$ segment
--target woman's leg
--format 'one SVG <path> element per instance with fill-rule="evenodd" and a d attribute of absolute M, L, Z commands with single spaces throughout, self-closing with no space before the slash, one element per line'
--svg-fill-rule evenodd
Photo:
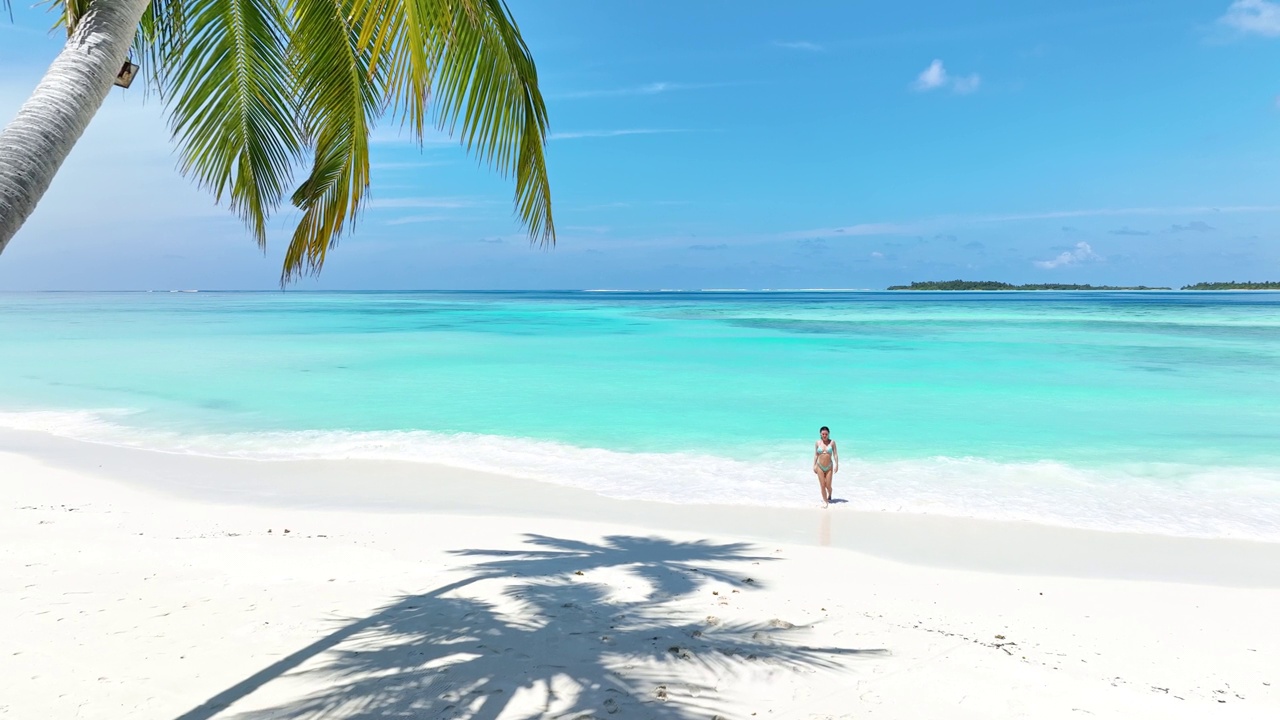
<path fill-rule="evenodd" d="M 820 467 L 815 467 L 815 473 L 818 478 L 820 489 L 820 493 L 825 507 L 830 501 L 830 489 L 829 491 L 831 470 L 830 468 L 825 470 Z"/>

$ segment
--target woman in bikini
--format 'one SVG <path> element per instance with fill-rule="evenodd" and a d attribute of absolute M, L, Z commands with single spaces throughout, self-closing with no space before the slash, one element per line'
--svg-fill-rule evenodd
<path fill-rule="evenodd" d="M 824 509 L 832 501 L 832 481 L 834 473 L 838 471 L 838 457 L 836 443 L 830 436 L 829 427 L 823 426 L 820 430 L 820 438 L 815 444 L 814 464 L 813 469 L 818 479 L 822 496 Z"/>

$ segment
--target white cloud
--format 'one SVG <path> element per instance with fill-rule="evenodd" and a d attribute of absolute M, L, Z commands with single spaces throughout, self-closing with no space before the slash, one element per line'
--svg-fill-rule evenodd
<path fill-rule="evenodd" d="M 969 94 L 977 91 L 981 83 L 981 78 L 977 73 L 956 77 L 950 75 L 941 60 L 935 58 L 929 66 L 918 75 L 912 86 L 917 91 L 926 92 L 949 86 L 956 94 Z"/>
<path fill-rule="evenodd" d="M 959 94 L 969 94 L 977 91 L 981 83 L 981 79 L 979 75 L 975 73 L 964 77 L 954 78 L 952 85 L 953 91 Z"/>
<path fill-rule="evenodd" d="M 824 228 L 786 233 L 782 237 L 789 239 L 804 239 L 824 237 L 828 238 L 910 234 L 915 231 L 915 227 L 894 223 L 862 223 L 853 225 L 833 228 Z"/>
<path fill-rule="evenodd" d="M 781 48 L 801 50 L 813 52 L 820 52 L 826 49 L 820 44 L 807 41 L 774 41 L 774 45 Z"/>
<path fill-rule="evenodd" d="M 623 129 L 619 130 L 577 131 L 572 132 L 552 133 L 548 135 L 548 140 L 559 140 L 568 139 L 613 137 L 633 135 L 660 134 L 690 132 L 689 130 L 679 129 Z"/>
<path fill-rule="evenodd" d="M 419 146 L 461 145 L 461 139 L 451 137 L 448 133 L 429 127 L 424 129 L 422 143 L 418 142 L 410 128 L 402 124 L 396 127 L 376 127 L 370 132 L 369 142 L 374 145 L 406 145 Z"/>
<path fill-rule="evenodd" d="M 955 219 L 984 223 L 999 223 L 1031 220 L 1086 217 L 1168 215 L 1227 214 L 1280 213 L 1280 205 L 1248 205 L 1244 206 L 1180 206 L 1158 207 L 1105 208 L 1051 211 L 1037 213 L 973 216 Z"/>
<path fill-rule="evenodd" d="M 935 59 L 926 69 L 919 74 L 913 86 L 918 90 L 925 91 L 936 89 L 946 84 L 948 76 L 941 60 Z"/>
<path fill-rule="evenodd" d="M 563 99 L 630 96 L 641 96 L 656 95 L 674 91 L 684 91 L 728 86 L 736 83 L 694 83 L 652 82 L 644 85 L 622 88 L 599 90 L 590 90 L 556 94 L 551 97 Z"/>
<path fill-rule="evenodd" d="M 387 162 L 374 162 L 370 164 L 373 170 L 387 170 L 410 169 L 445 166 L 446 165 L 455 164 L 451 161 L 391 161 Z"/>
<path fill-rule="evenodd" d="M 624 89 L 624 93 L 629 92 L 636 94 L 644 95 L 657 94 L 673 90 L 681 89 L 685 86 L 679 84 L 666 82 L 656 82 L 635 88 L 629 91 Z"/>
<path fill-rule="evenodd" d="M 439 197 L 410 197 L 406 198 L 374 198 L 365 203 L 364 207 L 368 209 L 415 208 L 454 209 L 461 208 L 474 207 L 481 203 L 463 198 Z"/>
<path fill-rule="evenodd" d="M 1280 37 L 1280 3 L 1263 0 L 1235 0 L 1219 20 L 1220 23 L 1246 34 L 1254 34 L 1270 37 Z"/>
<path fill-rule="evenodd" d="M 1089 244 L 1085 242 L 1078 242 L 1073 250 L 1063 252 L 1053 259 L 1044 261 L 1036 261 L 1032 263 L 1037 267 L 1048 269 L 1074 265 L 1102 260 L 1102 258 L 1094 252 Z"/>
<path fill-rule="evenodd" d="M 938 232 L 955 226 L 1015 223 L 1028 221 L 1096 217 L 1118 217 L 1207 215 L 1228 214 L 1280 214 L 1280 205 L 1253 205 L 1225 206 L 1187 206 L 1104 208 L 1047 211 L 1043 212 L 975 215 L 948 215 L 922 218 L 901 222 L 871 222 L 832 228 L 821 228 L 784 232 L 777 237 L 788 239 L 882 235 L 906 235 Z"/>
<path fill-rule="evenodd" d="M 409 215 L 388 220 L 383 224 L 392 226 L 433 222 L 442 221 L 450 219 L 446 216 L 440 215 Z"/>

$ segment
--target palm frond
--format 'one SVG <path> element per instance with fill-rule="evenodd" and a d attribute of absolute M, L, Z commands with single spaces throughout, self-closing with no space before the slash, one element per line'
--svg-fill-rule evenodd
<path fill-rule="evenodd" d="M 295 0 L 291 3 L 292 29 L 289 48 L 308 140 L 315 145 L 312 171 L 291 198 L 303 213 L 287 250 L 281 280 L 283 285 L 305 272 L 319 273 L 329 248 L 337 243 L 349 219 L 354 221 L 369 183 L 369 155 L 368 138 L 371 125 L 381 109 L 383 76 L 379 69 L 370 65 L 370 50 L 359 48 L 360 24 L 352 19 L 351 0 Z"/>
<path fill-rule="evenodd" d="M 79 22 L 88 11 L 90 0 L 62 0 L 65 14 L 65 22 L 68 35 L 73 33 Z"/>
<path fill-rule="evenodd" d="M 429 116 L 427 104 L 440 50 L 452 39 L 455 7 L 475 15 L 477 0 L 353 0 L 353 15 L 361 21 L 360 47 L 369 50 L 371 65 L 382 69 L 386 77 L 386 98 L 392 114 L 403 117 L 417 139 L 421 139 L 426 129 Z"/>
<path fill-rule="evenodd" d="M 516 186 L 516 211 L 534 241 L 553 245 L 555 236 L 544 149 L 548 122 L 532 56 L 517 29 L 504 0 L 479 0 L 478 13 L 470 12 L 468 7 L 455 8 L 453 37 L 441 54 L 434 93 L 438 122 L 452 134 L 460 123 L 463 143 L 505 176 L 514 175 Z"/>
<path fill-rule="evenodd" d="M 279 4 L 271 0 L 204 0 L 189 7 L 181 32 L 180 56 L 172 58 L 173 68 L 166 77 L 165 94 L 171 105 L 171 130 L 180 147 L 180 169 L 214 192 L 218 201 L 229 194 L 231 208 L 246 221 L 261 246 L 265 248 L 267 219 L 283 197 L 293 163 L 303 147 L 294 84 L 288 59 L 286 19 Z"/>
<path fill-rule="evenodd" d="M 139 26 L 132 53 L 170 108 L 170 128 L 179 147 L 180 170 L 223 201 L 246 222 L 261 247 L 265 247 L 267 221 L 285 197 L 293 166 L 311 148 L 311 169 L 290 199 L 303 212 L 286 253 L 281 283 L 321 270 L 328 252 L 357 218 L 369 184 L 369 134 L 375 120 L 388 110 L 403 121 L 421 143 L 429 123 L 458 136 L 468 151 L 515 182 L 515 211 L 536 243 L 554 244 L 555 236 L 545 155 L 547 117 L 532 58 L 503 0 L 152 0 Z M 45 0 L 70 33 L 94 0 Z"/>
<path fill-rule="evenodd" d="M 167 76 L 172 69 L 173 60 L 182 56 L 187 26 L 186 19 L 186 4 L 181 0 L 151 0 L 141 20 L 133 45 L 132 51 L 140 67 L 140 72 L 148 78 L 147 87 L 159 89 L 163 98 L 164 92 L 168 87 Z"/>
<path fill-rule="evenodd" d="M 89 0 L 43 0 L 35 5 L 48 7 L 48 11 L 56 14 L 51 31 L 64 27 L 66 35 L 70 36 L 81 18 L 87 10 Z M 12 19 L 11 5 L 5 0 L 5 8 L 9 10 Z"/>
<path fill-rule="evenodd" d="M 545 157 L 547 112 L 538 87 L 534 62 L 503 0 L 356 0 L 354 10 L 366 25 L 361 40 L 369 47 L 374 65 L 386 64 L 388 101 L 394 114 L 402 113 L 415 136 L 421 140 L 426 116 L 430 110 L 437 126 L 451 133 L 460 130 L 463 144 L 500 173 L 516 178 L 516 211 L 535 242 L 554 243 L 555 235 Z"/>

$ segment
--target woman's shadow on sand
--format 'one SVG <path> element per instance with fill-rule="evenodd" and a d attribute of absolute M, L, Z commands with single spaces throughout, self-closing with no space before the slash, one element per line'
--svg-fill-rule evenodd
<path fill-rule="evenodd" d="M 522 550 L 457 550 L 458 555 L 478 559 L 467 577 L 423 594 L 403 596 L 367 618 L 346 620 L 332 633 L 229 688 L 180 716 L 177 720 L 209 720 L 273 680 L 297 675 L 319 690 L 268 709 L 233 712 L 228 716 L 251 720 L 334 717 L 443 717 L 490 720 L 501 714 L 518 694 L 542 707 L 541 716 L 588 718 L 630 709 L 629 717 L 684 719 L 711 717 L 723 702 L 712 687 L 689 687 L 689 662 L 717 677 L 759 662 L 798 670 L 839 669 L 857 655 L 885 654 L 883 649 L 816 648 L 789 643 L 793 625 L 776 618 L 734 625 L 678 609 L 713 580 L 744 593 L 762 590 L 762 584 L 734 566 L 772 561 L 741 543 L 675 542 L 659 538 L 611 536 L 596 544 L 531 534 Z M 505 587 L 500 602 L 486 602 L 465 593 L 480 581 L 500 581 Z M 626 580 L 629 596 L 619 598 L 619 580 Z"/>

